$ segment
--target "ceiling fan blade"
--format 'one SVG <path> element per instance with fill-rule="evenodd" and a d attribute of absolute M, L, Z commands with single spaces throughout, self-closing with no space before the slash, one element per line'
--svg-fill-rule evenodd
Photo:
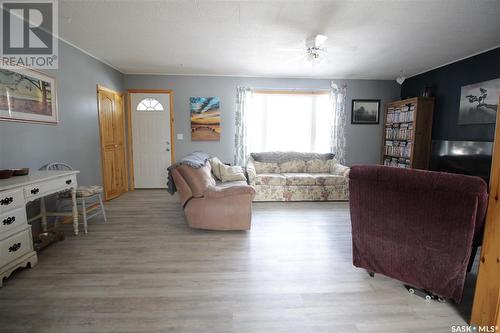
<path fill-rule="evenodd" d="M 327 36 L 323 35 L 316 35 L 314 39 L 314 46 L 318 48 L 319 48 L 325 43 L 328 38 Z"/>
<path fill-rule="evenodd" d="M 276 49 L 274 50 L 281 51 L 293 51 L 304 52 L 304 48 L 302 47 L 278 47 L 273 49 Z"/>
<path fill-rule="evenodd" d="M 283 63 L 281 64 L 286 65 L 303 60 L 306 58 L 306 55 L 304 54 L 301 55 L 290 59 L 291 60 L 286 61 Z"/>

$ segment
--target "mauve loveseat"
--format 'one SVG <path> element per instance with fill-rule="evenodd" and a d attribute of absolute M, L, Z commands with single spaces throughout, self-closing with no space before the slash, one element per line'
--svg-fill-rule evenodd
<path fill-rule="evenodd" d="M 352 166 L 349 176 L 350 207 L 352 228 L 353 256 L 353 265 L 397 279 L 408 285 L 425 290 L 443 298 L 461 301 L 466 272 L 473 247 L 480 245 L 487 204 L 487 185 L 483 180 L 477 177 L 419 170 L 379 166 Z"/>

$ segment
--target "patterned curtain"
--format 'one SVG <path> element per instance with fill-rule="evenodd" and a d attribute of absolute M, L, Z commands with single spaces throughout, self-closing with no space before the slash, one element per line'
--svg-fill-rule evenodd
<path fill-rule="evenodd" d="M 246 164 L 246 158 L 248 154 L 248 145 L 249 141 L 247 128 L 248 110 L 249 101 L 251 97 L 251 89 L 246 87 L 237 87 L 237 106 L 235 118 L 235 146 L 234 165 L 245 166 Z"/>
<path fill-rule="evenodd" d="M 346 153 L 346 142 L 345 131 L 347 122 L 346 109 L 346 91 L 347 89 L 345 85 L 339 88 L 333 81 L 331 84 L 331 101 L 333 104 L 333 125 L 331 128 L 331 152 L 335 153 L 336 160 L 340 163 L 345 165 L 346 163 L 345 159 Z"/>

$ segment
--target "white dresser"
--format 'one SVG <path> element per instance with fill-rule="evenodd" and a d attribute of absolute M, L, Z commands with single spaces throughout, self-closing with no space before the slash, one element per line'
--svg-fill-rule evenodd
<path fill-rule="evenodd" d="M 37 255 L 33 248 L 31 227 L 28 223 L 26 213 L 26 203 L 41 198 L 41 209 L 42 229 L 47 230 L 47 216 L 55 216 L 60 214 L 55 213 L 51 214 L 45 211 L 45 203 L 43 197 L 49 195 L 63 191 L 71 190 L 73 201 L 73 223 L 75 234 L 78 234 L 78 216 L 75 195 L 77 184 L 76 176 L 80 171 L 34 171 L 29 175 L 0 180 L 0 288 L 3 284 L 3 279 L 9 277 L 14 270 L 20 267 L 34 266 L 37 262 Z"/>

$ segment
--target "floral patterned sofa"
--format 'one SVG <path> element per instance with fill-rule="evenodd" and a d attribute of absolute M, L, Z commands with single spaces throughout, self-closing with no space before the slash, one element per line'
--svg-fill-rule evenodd
<path fill-rule="evenodd" d="M 266 152 L 262 153 L 252 153 L 248 158 L 246 168 L 249 182 L 256 190 L 254 201 L 348 201 L 348 178 L 349 168 L 338 163 L 334 158 L 334 154 L 301 153 L 293 152 Z"/>

